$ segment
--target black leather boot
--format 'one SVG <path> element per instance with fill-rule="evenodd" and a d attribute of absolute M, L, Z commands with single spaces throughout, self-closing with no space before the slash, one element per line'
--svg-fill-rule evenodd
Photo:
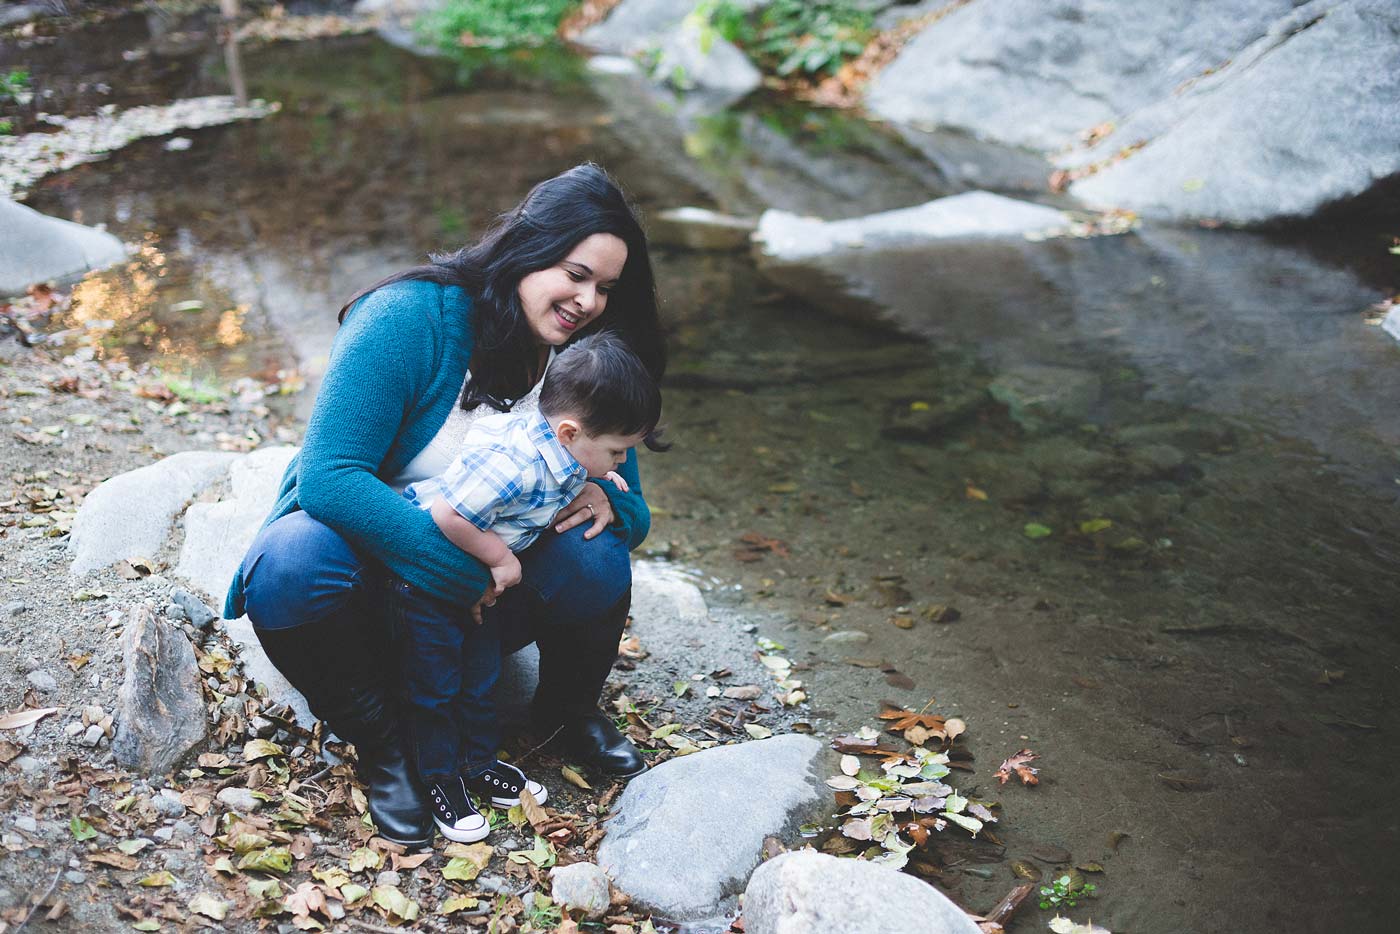
<path fill-rule="evenodd" d="M 368 809 L 381 837 L 408 847 L 421 847 L 431 842 L 433 825 L 426 794 L 406 753 L 405 733 L 395 712 L 381 669 L 373 660 L 383 658 L 381 641 L 364 632 L 365 628 L 338 616 L 292 628 L 255 631 L 270 661 L 306 699 L 313 714 L 325 722 L 337 736 L 355 745 L 360 779 L 368 786 Z"/>
<path fill-rule="evenodd" d="M 648 768 L 640 752 L 597 707 L 598 699 L 613 665 L 630 606 L 630 589 L 594 626 L 565 630 L 546 628 L 536 635 L 541 657 L 539 684 L 531 706 L 532 721 L 545 735 L 559 729 L 559 737 L 568 758 L 614 778 L 633 777 Z"/>

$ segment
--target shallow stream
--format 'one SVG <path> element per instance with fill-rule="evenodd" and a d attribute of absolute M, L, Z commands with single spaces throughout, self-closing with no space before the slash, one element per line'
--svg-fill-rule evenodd
<path fill-rule="evenodd" d="M 1070 244 L 1009 259 L 1005 284 L 983 268 L 960 275 L 912 248 L 814 268 L 763 269 L 749 254 L 654 250 L 673 359 L 665 397 L 672 452 L 644 457 L 643 473 L 657 517 L 647 551 L 704 572 L 712 605 L 742 612 L 804 666 L 814 728 L 835 734 L 874 722 L 882 699 L 963 717 L 977 771 L 961 783 L 1003 803 L 1000 844 L 948 841 L 923 869 L 966 906 L 986 910 L 1016 882 L 1008 863 L 1062 846 L 1073 858 L 1040 865 L 1102 864 L 1093 918 L 1118 932 L 1387 930 L 1397 911 L 1397 823 L 1391 798 L 1400 574 L 1400 347 L 1365 321 L 1364 307 L 1397 282 L 1378 231 L 1317 229 L 1285 237 L 1221 231 L 1158 231 Z M 109 229 L 144 246 L 130 265 L 79 284 L 69 328 L 98 351 L 218 380 L 300 367 L 314 386 L 334 332 L 335 312 L 349 292 L 434 250 L 456 247 L 539 180 L 587 158 L 608 166 L 647 213 L 689 204 L 752 212 L 768 201 L 834 218 L 920 202 L 954 189 L 891 135 L 854 119 L 770 101 L 700 119 L 673 140 L 647 134 L 671 114 L 553 57 L 467 63 L 424 59 L 370 36 L 243 47 L 240 58 L 250 95 L 282 102 L 278 116 L 190 133 L 187 151 L 150 139 L 35 186 L 33 208 Z M 70 113 L 228 91 L 227 61 L 206 21 L 134 14 L 30 48 L 0 43 L 0 68 L 26 63 Z M 1043 756 L 1040 787 L 998 786 L 990 776 L 1001 759 L 1026 746 Z M 1016 930 L 1041 930 L 1047 917 L 1028 904 Z M 782 543 L 755 549 L 739 541 L 747 533 Z"/>

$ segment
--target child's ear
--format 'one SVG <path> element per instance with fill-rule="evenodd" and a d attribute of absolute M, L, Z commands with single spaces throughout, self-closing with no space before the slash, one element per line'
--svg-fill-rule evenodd
<path fill-rule="evenodd" d="M 566 418 L 560 421 L 556 430 L 556 434 L 560 441 L 565 444 L 572 443 L 578 436 L 581 430 L 580 425 L 572 419 Z"/>

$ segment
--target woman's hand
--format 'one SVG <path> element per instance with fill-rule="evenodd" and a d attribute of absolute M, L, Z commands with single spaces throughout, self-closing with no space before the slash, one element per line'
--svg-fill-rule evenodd
<path fill-rule="evenodd" d="M 613 510 L 606 494 L 598 484 L 589 482 L 584 484 L 583 491 L 556 515 L 555 531 L 559 533 L 565 532 L 585 522 L 592 522 L 591 527 L 584 534 L 584 539 L 592 539 L 605 529 L 615 518 Z"/>

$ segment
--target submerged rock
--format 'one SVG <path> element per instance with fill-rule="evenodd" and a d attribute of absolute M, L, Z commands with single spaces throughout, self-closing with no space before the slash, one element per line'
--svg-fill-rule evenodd
<path fill-rule="evenodd" d="M 1029 364 L 1009 369 L 992 381 L 987 390 L 995 400 L 1007 406 L 1011 418 L 1027 430 L 1036 430 L 1054 422 L 1082 422 L 1099 401 L 1102 391 L 1101 380 L 1096 373 L 1067 367 Z"/>
<path fill-rule="evenodd" d="M 732 903 L 760 858 L 765 836 L 786 835 L 828 803 L 828 792 L 813 773 L 813 765 L 823 748 L 817 740 L 801 735 L 787 735 L 754 742 L 716 747 L 667 761 L 632 780 L 618 802 L 609 833 L 598 850 L 598 864 L 610 873 L 616 885 L 637 903 L 675 920 L 692 920 L 716 916 Z M 678 847 L 683 847 L 686 871 L 677 874 Z"/>
<path fill-rule="evenodd" d="M 73 277 L 118 263 L 126 257 L 125 247 L 118 238 L 104 231 L 44 215 L 28 207 L 0 197 L 0 296 L 23 294 L 28 285 Z"/>
<path fill-rule="evenodd" d="M 980 929 L 963 910 L 936 889 L 910 875 L 865 861 L 844 859 L 807 850 L 782 854 L 758 867 L 744 892 L 744 928 L 747 934 L 806 934 L 810 932 L 840 932 L 844 934 L 980 934 Z"/>
<path fill-rule="evenodd" d="M 162 550 L 170 536 L 175 519 L 194 496 L 221 478 L 231 462 L 240 456 L 232 453 L 191 451 L 174 454 L 156 463 L 107 479 L 85 498 L 74 519 L 68 547 L 73 556 L 71 574 L 77 576 L 134 556 L 154 556 Z"/>
<path fill-rule="evenodd" d="M 117 763 L 147 775 L 159 775 L 169 771 L 208 734 L 200 676 L 193 647 L 182 632 L 141 604 L 132 611 L 122 638 L 125 675 L 117 696 L 116 719 L 119 725 L 112 746 Z"/>

